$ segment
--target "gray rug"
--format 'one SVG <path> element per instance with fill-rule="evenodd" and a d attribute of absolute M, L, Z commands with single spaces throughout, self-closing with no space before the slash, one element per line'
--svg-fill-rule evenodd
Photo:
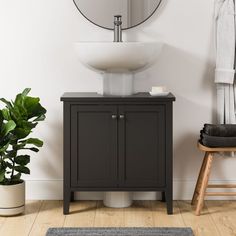
<path fill-rule="evenodd" d="M 47 232 L 46 236 L 194 236 L 191 228 L 50 228 Z"/>

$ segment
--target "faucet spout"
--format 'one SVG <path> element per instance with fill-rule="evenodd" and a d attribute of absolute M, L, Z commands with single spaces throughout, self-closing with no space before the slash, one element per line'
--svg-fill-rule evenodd
<path fill-rule="evenodd" d="M 114 18 L 114 42 L 122 42 L 122 16 L 120 15 L 115 15 Z"/>

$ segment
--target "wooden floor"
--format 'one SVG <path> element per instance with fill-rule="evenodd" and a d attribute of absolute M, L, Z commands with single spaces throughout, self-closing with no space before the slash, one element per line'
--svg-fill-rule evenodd
<path fill-rule="evenodd" d="M 196 236 L 236 236 L 236 201 L 208 201 L 200 217 L 194 216 L 194 211 L 189 202 L 185 201 L 174 201 L 174 215 L 166 215 L 165 203 L 157 201 L 135 201 L 132 207 L 123 209 L 118 209 L 104 208 L 101 201 L 82 201 L 71 203 L 71 214 L 66 216 L 62 215 L 62 201 L 32 201 L 27 203 L 25 214 L 17 217 L 0 217 L 0 236 L 44 236 L 49 227 L 183 227 L 187 226 L 192 228 Z"/>

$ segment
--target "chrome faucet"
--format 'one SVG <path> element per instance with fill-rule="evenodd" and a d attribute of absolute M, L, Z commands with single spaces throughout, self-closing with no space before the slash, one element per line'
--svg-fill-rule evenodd
<path fill-rule="evenodd" d="M 122 42 L 122 16 L 120 15 L 115 15 L 114 18 L 114 42 Z"/>

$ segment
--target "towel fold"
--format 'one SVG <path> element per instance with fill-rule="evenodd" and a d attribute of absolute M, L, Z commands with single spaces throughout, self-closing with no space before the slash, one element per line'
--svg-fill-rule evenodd
<path fill-rule="evenodd" d="M 201 141 L 200 141 L 204 146 L 211 147 L 236 147 L 236 137 L 226 137 L 212 136 L 208 135 L 203 132 L 201 132 Z"/>
<path fill-rule="evenodd" d="M 236 137 L 236 124 L 221 124 L 217 125 L 213 124 L 204 124 L 203 133 L 204 133 L 210 136 L 228 137 Z"/>

